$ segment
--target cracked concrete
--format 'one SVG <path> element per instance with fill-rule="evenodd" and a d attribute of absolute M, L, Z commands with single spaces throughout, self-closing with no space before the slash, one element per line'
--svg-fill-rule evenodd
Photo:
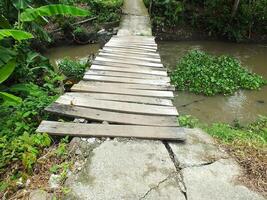
<path fill-rule="evenodd" d="M 228 154 L 218 147 L 212 137 L 199 129 L 193 129 L 187 133 L 187 141 L 183 144 L 171 143 L 166 143 L 165 145 L 176 167 L 182 178 L 181 181 L 184 185 L 187 200 L 204 200 L 208 199 L 219 200 L 231 199 L 238 200 L 259 200 L 264 199 L 263 197 L 236 182 L 235 179 L 242 174 L 242 170 L 238 165 Z"/>
<path fill-rule="evenodd" d="M 120 141 L 116 140 L 106 141 L 92 151 L 92 156 L 88 160 L 82 171 L 69 177 L 65 186 L 70 188 L 72 192 L 65 197 L 65 199 L 92 199 L 96 200 L 111 199 L 148 199 L 178 199 L 185 200 L 184 195 L 180 192 L 178 183 L 175 178 L 176 170 L 164 145 L 159 141 L 137 140 L 126 140 Z"/>

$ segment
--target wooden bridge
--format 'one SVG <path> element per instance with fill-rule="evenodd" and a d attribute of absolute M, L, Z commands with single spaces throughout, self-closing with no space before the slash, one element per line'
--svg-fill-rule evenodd
<path fill-rule="evenodd" d="M 112 37 L 110 41 L 100 50 L 98 55 L 93 62 L 91 67 L 86 72 L 82 80 L 71 88 L 71 92 L 68 92 L 59 97 L 53 104 L 46 108 L 47 111 L 61 115 L 70 117 L 87 119 L 90 123 L 57 122 L 53 121 L 43 121 L 38 128 L 37 132 L 44 132 L 54 135 L 91 136 L 128 137 L 174 140 L 184 140 L 185 130 L 178 127 L 177 117 L 178 113 L 172 102 L 174 88 L 170 83 L 170 79 L 161 61 L 154 38 L 151 35 L 151 31 L 148 13 L 142 14 L 141 9 L 133 9 L 134 6 L 138 7 L 144 3 L 137 1 L 126 1 L 123 19 L 118 35 Z M 128 3 L 136 3 L 128 7 Z M 131 13 L 135 10 L 141 13 Z"/>

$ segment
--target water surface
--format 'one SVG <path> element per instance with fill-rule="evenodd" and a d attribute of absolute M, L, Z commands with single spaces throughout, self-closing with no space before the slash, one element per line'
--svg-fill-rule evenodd
<path fill-rule="evenodd" d="M 267 87 L 265 86 L 259 91 L 253 91 L 241 90 L 230 96 L 225 96 L 219 95 L 212 97 L 208 97 L 185 92 L 177 91 L 175 96 L 174 103 L 180 114 L 189 114 L 198 118 L 203 122 L 211 123 L 214 122 L 231 122 L 234 120 L 238 120 L 242 123 L 247 123 L 256 119 L 258 115 L 267 115 Z M 267 79 L 267 45 L 240 44 L 221 42 L 200 41 L 188 42 L 159 42 L 159 50 L 163 64 L 171 70 L 182 56 L 189 50 L 195 49 L 204 50 L 216 55 L 226 54 L 234 56 L 241 60 L 242 64 L 252 70 L 252 71 L 261 75 Z"/>

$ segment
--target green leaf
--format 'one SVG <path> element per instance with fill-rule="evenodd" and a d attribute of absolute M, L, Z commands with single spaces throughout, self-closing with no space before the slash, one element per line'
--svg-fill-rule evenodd
<path fill-rule="evenodd" d="M 11 28 L 11 26 L 8 20 L 2 15 L 0 15 L 0 27 L 3 28 L 7 28 L 7 29 Z"/>
<path fill-rule="evenodd" d="M 21 103 L 22 101 L 22 99 L 21 98 L 11 94 L 4 92 L 0 92 L 0 97 L 4 100 L 3 105 L 8 106 L 14 106 Z"/>
<path fill-rule="evenodd" d="M 13 60 L 11 60 L 5 65 L 0 68 L 0 83 L 4 82 L 12 73 L 14 70 L 16 66 L 16 62 L 13 58 Z"/>
<path fill-rule="evenodd" d="M 24 9 L 28 7 L 28 3 L 31 1 L 27 0 L 12 0 L 14 7 L 19 10 Z"/>
<path fill-rule="evenodd" d="M 0 46 L 0 68 L 3 65 L 7 64 L 10 60 L 14 58 L 17 54 L 16 52 L 8 48 L 7 48 Z"/>
<path fill-rule="evenodd" d="M 27 39 L 29 39 L 33 38 L 33 35 L 31 33 L 23 31 L 11 29 L 0 29 L 0 40 L 1 40 L 6 37 L 10 37 L 14 38 L 14 39 L 19 41 Z"/>
<path fill-rule="evenodd" d="M 22 12 L 20 17 L 21 21 L 26 22 L 33 21 L 39 18 L 40 17 L 48 16 L 61 15 L 80 16 L 86 16 L 90 15 L 90 12 L 86 10 L 79 8 L 77 8 L 73 6 L 69 6 L 61 4 L 57 4 L 55 5 L 48 5 L 33 9 L 26 9 L 23 13 Z"/>

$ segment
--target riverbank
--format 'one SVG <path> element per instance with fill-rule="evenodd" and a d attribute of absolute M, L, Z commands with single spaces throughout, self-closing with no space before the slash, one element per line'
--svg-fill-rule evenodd
<path fill-rule="evenodd" d="M 250 43 L 267 43 L 266 13 L 267 1 L 243 2 L 236 1 L 238 4 L 234 6 L 231 1 L 215 1 L 211 0 L 194 2 L 182 1 L 166 1 L 164 2 L 156 0 L 155 1 L 149 0 L 144 0 L 145 3 L 149 11 L 152 23 L 153 33 L 158 39 L 167 40 L 215 40 L 230 41 Z"/>

